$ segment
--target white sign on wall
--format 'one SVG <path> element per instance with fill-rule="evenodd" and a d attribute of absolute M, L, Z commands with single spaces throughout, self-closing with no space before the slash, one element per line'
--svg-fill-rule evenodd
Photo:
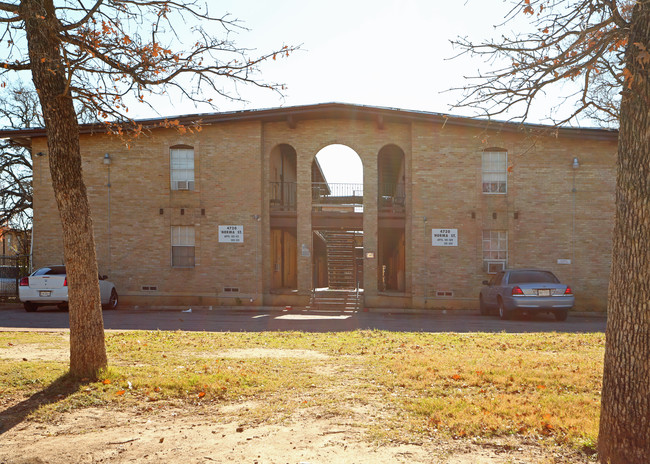
<path fill-rule="evenodd" d="M 219 227 L 219 242 L 228 243 L 244 243 L 244 230 L 243 225 L 224 225 Z"/>
<path fill-rule="evenodd" d="M 458 246 L 458 236 L 457 229 L 432 229 L 432 246 Z"/>

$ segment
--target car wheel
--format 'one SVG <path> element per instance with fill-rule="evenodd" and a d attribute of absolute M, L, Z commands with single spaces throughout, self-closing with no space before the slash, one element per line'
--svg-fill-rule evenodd
<path fill-rule="evenodd" d="M 483 315 L 487 315 L 489 312 L 488 308 L 484 302 L 482 295 L 480 295 L 479 298 L 479 304 L 480 314 Z"/>
<path fill-rule="evenodd" d="M 510 311 L 507 310 L 504 305 L 503 301 L 500 297 L 498 300 L 498 307 L 499 315 L 500 319 L 505 320 L 511 319 L 510 318 Z"/>
<path fill-rule="evenodd" d="M 568 315 L 568 310 L 566 309 L 562 309 L 564 310 L 558 310 L 554 311 L 554 315 L 556 320 L 559 321 L 564 321 L 567 319 Z"/>
<path fill-rule="evenodd" d="M 26 302 L 25 301 L 24 306 L 25 311 L 29 312 L 33 312 L 37 311 L 38 306 L 35 304 L 30 302 Z"/>
<path fill-rule="evenodd" d="M 109 301 L 106 305 L 102 306 L 106 309 L 112 310 L 116 309 L 119 303 L 118 295 L 115 289 L 113 288 L 110 295 Z"/>

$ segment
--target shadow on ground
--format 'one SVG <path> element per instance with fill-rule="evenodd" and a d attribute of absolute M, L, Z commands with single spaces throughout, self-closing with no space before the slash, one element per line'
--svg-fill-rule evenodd
<path fill-rule="evenodd" d="M 69 374 L 65 374 L 57 379 L 46 388 L 34 394 L 25 400 L 0 412 L 0 436 L 24 421 L 28 416 L 42 406 L 62 401 L 72 394 L 78 391 L 79 387 L 87 383 L 78 380 Z"/>

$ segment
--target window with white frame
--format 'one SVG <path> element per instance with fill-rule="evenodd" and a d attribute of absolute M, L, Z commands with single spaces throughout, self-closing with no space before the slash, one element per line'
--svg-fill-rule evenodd
<path fill-rule="evenodd" d="M 482 161 L 482 192 L 488 194 L 503 194 L 507 193 L 507 151 L 498 149 L 488 149 L 483 152 Z"/>
<path fill-rule="evenodd" d="M 484 230 L 482 243 L 484 268 L 488 273 L 493 274 L 499 272 L 507 267 L 507 263 L 508 235 L 506 230 Z"/>
<path fill-rule="evenodd" d="M 195 267 L 195 231 L 193 226 L 172 226 L 171 231 L 172 257 L 171 261 L 172 267 Z"/>
<path fill-rule="evenodd" d="M 192 147 L 184 146 L 178 146 L 170 148 L 170 167 L 171 189 L 174 190 L 194 190 L 194 150 Z"/>

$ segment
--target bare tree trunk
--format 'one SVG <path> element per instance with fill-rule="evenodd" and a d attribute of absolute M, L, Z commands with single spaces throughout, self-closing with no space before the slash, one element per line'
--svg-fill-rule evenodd
<path fill-rule="evenodd" d="M 613 464 L 647 464 L 650 459 L 650 114 L 650 83 L 648 70 L 650 62 L 643 63 L 644 58 L 640 54 L 643 48 L 650 50 L 650 4 L 646 1 L 637 3 L 634 9 L 630 39 L 627 47 L 626 66 L 632 76 L 625 87 L 622 100 L 619 137 L 616 209 L 613 250 L 613 261 L 609 285 L 608 317 L 601 416 L 598 449 L 601 462 Z"/>
<path fill-rule="evenodd" d="M 54 192 L 61 218 L 63 233 L 64 257 L 67 270 L 69 294 L 70 340 L 70 373 L 79 377 L 94 378 L 99 370 L 107 365 L 95 246 L 90 208 L 85 185 L 83 181 L 77 119 L 71 96 L 69 92 L 57 35 L 60 24 L 54 13 L 53 0 L 23 0 L 20 7 L 25 23 L 33 80 L 41 102 L 46 128 L 50 167 Z"/>

